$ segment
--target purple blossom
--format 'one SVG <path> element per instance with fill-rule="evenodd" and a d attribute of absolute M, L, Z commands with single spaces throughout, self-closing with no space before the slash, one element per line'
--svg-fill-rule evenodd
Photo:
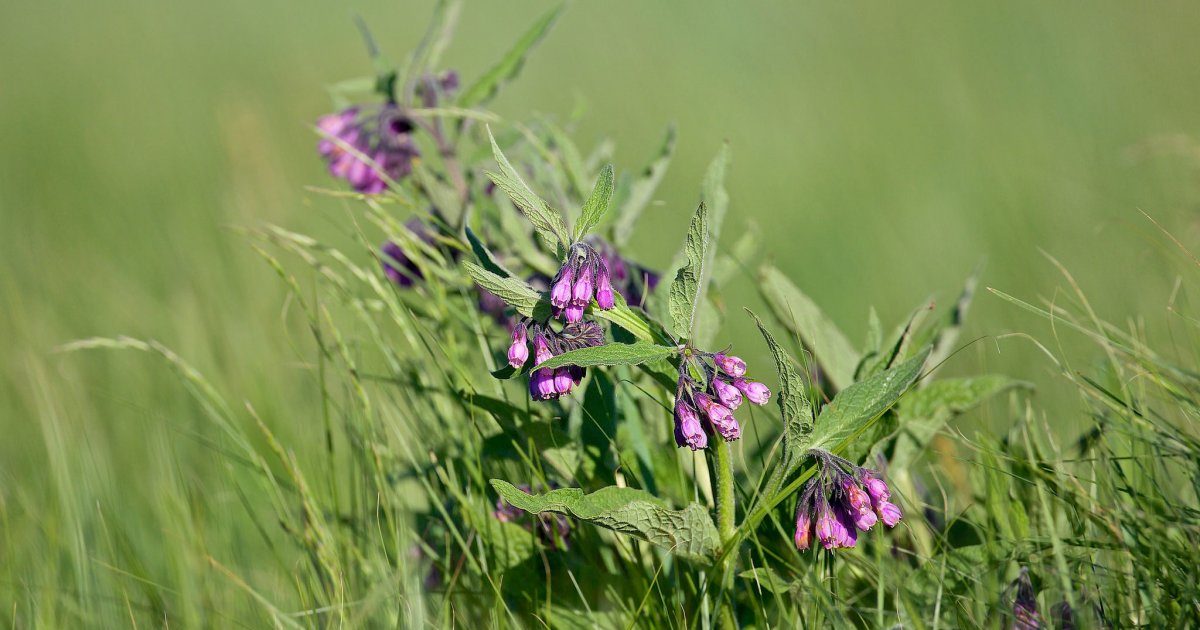
<path fill-rule="evenodd" d="M 512 342 L 508 350 L 508 360 L 511 367 L 519 368 L 525 364 L 529 357 L 528 341 L 526 332 L 526 328 L 524 324 L 518 324 L 512 335 Z"/>
<path fill-rule="evenodd" d="M 597 306 L 603 310 L 611 309 L 615 304 L 615 296 L 606 263 L 591 245 L 582 242 L 573 244 L 570 248 L 566 260 L 554 278 L 551 288 L 550 302 L 555 308 L 555 314 L 569 323 L 578 323 L 582 320 L 586 309 L 593 299 L 597 299 Z"/>
<path fill-rule="evenodd" d="M 346 180 L 356 191 L 369 194 L 383 193 L 391 182 L 396 182 L 407 176 L 412 170 L 413 159 L 420 154 L 413 140 L 414 125 L 405 110 L 397 104 L 390 103 L 373 107 L 355 106 L 320 118 L 316 125 L 322 136 L 318 143 L 318 152 L 327 162 L 329 172 L 335 177 Z"/>
<path fill-rule="evenodd" d="M 701 393 L 695 395 L 695 400 L 698 407 L 708 418 L 714 429 L 728 442 L 740 438 L 741 429 L 729 408 L 713 400 L 706 394 Z"/>
<path fill-rule="evenodd" d="M 423 273 L 417 264 L 400 245 L 393 241 L 386 241 L 381 248 L 382 258 L 382 265 L 385 275 L 394 283 L 403 288 L 411 288 L 416 282 L 424 279 Z M 404 227 L 416 240 L 427 245 L 435 243 L 435 231 L 431 226 L 419 217 L 414 217 L 405 222 Z"/>
<path fill-rule="evenodd" d="M 719 401 L 731 410 L 736 410 L 742 403 L 742 392 L 730 382 L 720 378 L 715 378 L 712 384 L 713 389 L 716 394 Z"/>
<path fill-rule="evenodd" d="M 767 386 L 759 382 L 751 381 L 741 378 L 734 378 L 733 385 L 752 403 L 758 405 L 766 405 L 770 398 L 771 393 Z"/>
<path fill-rule="evenodd" d="M 707 447 L 708 439 L 696 410 L 688 403 L 677 400 L 675 408 L 675 429 L 674 433 L 677 445 L 681 447 L 687 446 L 693 450 L 703 449 Z"/>
<path fill-rule="evenodd" d="M 851 548 L 857 544 L 858 531 L 868 531 L 881 520 L 889 527 L 894 526 L 901 518 L 898 508 L 882 499 L 877 500 L 872 493 L 887 492 L 886 485 L 871 484 L 871 479 L 883 483 L 876 472 L 859 467 L 824 450 L 813 449 L 808 452 L 816 461 L 817 471 L 804 487 L 797 508 L 795 541 L 798 549 L 803 550 L 809 548 L 814 535 L 825 549 Z"/>
<path fill-rule="evenodd" d="M 718 353 L 713 358 L 715 365 L 727 374 L 734 377 L 740 377 L 744 376 L 747 370 L 746 363 L 739 357 Z"/>
<path fill-rule="evenodd" d="M 538 366 L 560 354 L 587 347 L 594 347 L 604 343 L 604 331 L 596 322 L 569 323 L 557 331 L 547 323 L 540 323 L 530 319 L 523 319 L 515 325 L 511 344 L 508 350 L 508 362 L 513 367 L 519 369 L 529 362 L 528 338 L 532 340 L 534 358 L 532 366 Z M 563 366 L 556 368 L 535 368 L 530 375 L 529 389 L 531 398 L 538 401 L 551 400 L 567 394 L 581 382 L 586 373 L 584 368 L 577 366 Z"/>
<path fill-rule="evenodd" d="M 1036 596 L 1027 567 L 1022 567 L 1018 577 L 1013 586 L 1016 590 L 1013 606 L 1013 623 L 1011 627 L 1014 630 L 1038 630 L 1046 626 L 1038 610 Z"/>

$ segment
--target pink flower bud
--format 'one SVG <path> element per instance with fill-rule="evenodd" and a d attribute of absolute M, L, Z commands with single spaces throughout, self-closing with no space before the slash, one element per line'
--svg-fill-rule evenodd
<path fill-rule="evenodd" d="M 902 514 L 898 506 L 885 500 L 878 504 L 875 508 L 880 520 L 889 528 L 893 527 L 902 519 Z"/>
<path fill-rule="evenodd" d="M 600 272 L 598 280 L 598 284 L 596 292 L 596 300 L 599 307 L 603 310 L 608 310 L 614 307 L 615 303 L 615 299 L 610 279 L 607 273 Z"/>
<path fill-rule="evenodd" d="M 568 394 L 574 386 L 574 382 L 571 376 L 570 370 L 566 367 L 559 367 L 554 372 L 553 382 L 556 393 L 560 395 Z"/>
<path fill-rule="evenodd" d="M 678 447 L 686 446 L 694 450 L 702 449 L 707 447 L 707 435 L 704 430 L 697 413 L 690 405 L 682 401 L 677 401 L 675 409 L 675 437 Z"/>
<path fill-rule="evenodd" d="M 552 305 L 561 309 L 566 307 L 571 302 L 573 275 L 570 267 L 564 266 L 560 271 L 558 279 L 554 284 L 551 290 L 551 296 L 550 300 Z"/>
<path fill-rule="evenodd" d="M 795 545 L 798 550 L 803 551 L 807 550 L 811 547 L 811 543 L 813 531 L 813 524 L 811 516 L 804 506 L 802 502 L 797 511 L 796 526 L 794 538 Z"/>
<path fill-rule="evenodd" d="M 575 281 L 573 288 L 571 302 L 578 305 L 585 306 L 591 302 L 594 287 L 591 274 L 587 269 L 582 269 Z"/>
<path fill-rule="evenodd" d="M 719 378 L 715 378 L 712 383 L 713 389 L 721 403 L 732 410 L 736 410 L 742 403 L 742 394 L 737 387 L 727 381 Z"/>
<path fill-rule="evenodd" d="M 714 363 L 725 373 L 735 377 L 742 377 L 746 372 L 746 363 L 740 358 L 722 353 L 718 353 L 714 358 Z"/>
<path fill-rule="evenodd" d="M 747 380 L 740 378 L 733 380 L 733 384 L 752 404 L 764 405 L 769 401 L 771 393 L 769 389 L 762 383 Z"/>
<path fill-rule="evenodd" d="M 571 323 L 578 323 L 582 321 L 586 306 L 573 303 L 571 303 L 561 311 L 566 322 Z"/>

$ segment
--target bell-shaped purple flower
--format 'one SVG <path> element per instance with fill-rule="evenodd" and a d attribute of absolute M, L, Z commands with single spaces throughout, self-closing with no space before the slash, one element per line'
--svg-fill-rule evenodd
<path fill-rule="evenodd" d="M 841 484 L 847 504 L 843 506 L 857 528 L 863 531 L 869 530 L 877 521 L 876 515 L 872 508 L 869 496 L 855 481 L 850 475 L 842 476 Z"/>
<path fill-rule="evenodd" d="M 866 490 L 870 497 L 872 502 L 887 501 L 891 495 L 890 490 L 886 483 L 880 478 L 873 476 L 868 476 L 865 481 Z"/>
<path fill-rule="evenodd" d="M 811 547 L 813 532 L 813 520 L 805 501 L 801 501 L 797 506 L 796 519 L 796 525 L 794 537 L 794 543 L 797 549 L 801 551 L 806 551 Z"/>
<path fill-rule="evenodd" d="M 564 266 L 559 273 L 551 288 L 551 296 L 550 300 L 552 305 L 560 309 L 564 308 L 571 302 L 572 296 L 572 292 L 573 272 L 569 266 Z"/>
<path fill-rule="evenodd" d="M 581 304 L 571 303 L 561 311 L 566 322 L 571 323 L 577 323 L 582 322 L 586 306 Z"/>
<path fill-rule="evenodd" d="M 608 310 L 614 307 L 615 303 L 615 299 L 609 275 L 606 270 L 602 270 L 598 275 L 597 281 L 596 296 L 597 304 L 601 310 Z"/>
<path fill-rule="evenodd" d="M 547 338 L 543 334 L 539 334 L 534 337 L 535 364 L 539 365 L 549 360 L 553 355 L 549 347 Z"/>
<path fill-rule="evenodd" d="M 535 371 L 531 374 L 530 381 L 530 394 L 532 399 L 540 401 L 555 399 L 559 395 L 555 385 L 554 370 L 540 369 Z"/>
<path fill-rule="evenodd" d="M 901 520 L 902 516 L 900 508 L 889 501 L 884 500 L 874 505 L 874 508 L 880 519 L 887 527 L 892 528 Z"/>
<path fill-rule="evenodd" d="M 554 370 L 554 389 L 558 395 L 564 395 L 569 393 L 575 384 L 570 371 L 567 367 L 560 367 Z"/>
<path fill-rule="evenodd" d="M 572 295 L 572 304 L 585 306 L 591 302 L 594 288 L 590 270 L 586 269 L 581 269 L 576 278 L 573 286 Z"/>
<path fill-rule="evenodd" d="M 717 367 L 727 374 L 734 377 L 741 377 L 745 375 L 747 369 L 746 364 L 740 357 L 719 353 L 714 356 L 713 360 Z"/>
<path fill-rule="evenodd" d="M 712 384 L 713 389 L 719 401 L 725 406 L 732 410 L 736 410 L 742 403 L 742 393 L 739 389 L 729 382 L 720 378 L 714 378 Z"/>
<path fill-rule="evenodd" d="M 733 379 L 733 385 L 752 403 L 758 405 L 765 405 L 769 401 L 771 393 L 768 387 L 762 383 L 739 378 Z"/>
<path fill-rule="evenodd" d="M 708 439 L 696 410 L 685 401 L 678 400 L 675 407 L 675 426 L 674 431 L 676 442 L 679 447 L 687 446 L 693 450 L 703 449 L 707 447 Z"/>
<path fill-rule="evenodd" d="M 528 341 L 526 332 L 526 328 L 523 324 L 519 324 L 512 334 L 512 342 L 507 353 L 509 365 L 515 368 L 519 368 L 525 364 L 529 357 Z"/>
<path fill-rule="evenodd" d="M 700 393 L 695 396 L 696 404 L 707 417 L 718 434 L 728 442 L 740 438 L 741 429 L 732 412 L 729 408 L 713 400 L 708 395 Z"/>

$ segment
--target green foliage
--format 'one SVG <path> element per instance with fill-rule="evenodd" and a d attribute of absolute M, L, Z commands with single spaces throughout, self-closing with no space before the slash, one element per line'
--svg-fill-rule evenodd
<path fill-rule="evenodd" d="M 670 288 L 669 299 L 669 309 L 674 333 L 677 337 L 686 338 L 692 334 L 695 315 L 701 295 L 701 287 L 704 271 L 704 263 L 709 245 L 709 226 L 707 205 L 701 203 L 694 214 L 689 227 L 684 247 L 686 262 L 678 270 Z"/>
<path fill-rule="evenodd" d="M 633 344 L 611 343 L 596 347 L 574 350 L 557 355 L 536 367 L 541 368 L 554 368 L 569 365 L 574 365 L 582 367 L 635 365 L 662 360 L 675 355 L 679 352 L 676 348 L 643 342 L 638 342 Z"/>
<path fill-rule="evenodd" d="M 575 236 L 576 241 L 580 240 L 599 224 L 608 209 L 613 192 L 614 178 L 614 172 L 611 165 L 606 165 L 601 171 L 591 194 L 585 202 L 582 209 L 580 218 L 576 227 Z"/>
<path fill-rule="evenodd" d="M 641 539 L 680 555 L 700 560 L 711 559 L 717 548 L 717 530 L 705 507 L 692 503 L 682 510 L 670 510 L 662 501 L 642 490 L 610 486 L 588 494 L 577 488 L 556 489 L 542 495 L 530 495 L 501 480 L 492 480 L 492 485 L 504 500 L 521 509 L 532 513 L 553 512 L 570 515 L 587 522 Z"/>
<path fill-rule="evenodd" d="M 844 334 L 821 310 L 815 303 L 778 270 L 769 265 L 764 265 L 760 273 L 760 291 L 778 321 L 801 340 L 812 353 L 834 386 L 839 389 L 845 388 L 853 382 L 855 371 L 860 359 L 858 354 Z"/>

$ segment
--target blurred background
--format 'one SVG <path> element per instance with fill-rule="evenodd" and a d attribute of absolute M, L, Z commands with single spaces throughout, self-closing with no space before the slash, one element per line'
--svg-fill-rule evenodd
<path fill-rule="evenodd" d="M 492 109 L 516 120 L 537 112 L 563 117 L 586 106 L 577 139 L 586 148 L 605 135 L 617 140 L 617 170 L 640 169 L 658 147 L 666 123 L 679 124 L 678 154 L 634 241 L 633 256 L 663 266 L 682 240 L 705 166 L 724 139 L 734 146 L 729 235 L 753 221 L 764 234 L 764 251 L 859 342 L 871 305 L 890 326 L 933 295 L 944 309 L 977 263 L 986 261 L 983 283 L 1031 301 L 1065 299 L 1065 281 L 1043 252 L 1063 262 L 1103 316 L 1169 339 L 1180 316 L 1167 312 L 1178 273 L 1190 285 L 1193 264 L 1138 210 L 1145 211 L 1186 245 L 1197 243 L 1200 184 L 1200 8 L 1193 2 L 1069 4 L 1036 2 L 980 3 L 641 2 L 575 2 Z M 413 47 L 429 16 L 430 2 L 317 2 L 310 0 L 85 3 L 51 0 L 0 5 L 0 461 L 0 505 L 8 515 L 31 510 L 52 484 L 90 484 L 97 491 L 152 493 L 153 479 L 125 486 L 159 442 L 199 440 L 197 412 L 174 376 L 157 361 L 127 353 L 55 354 L 55 346 L 80 337 L 121 334 L 157 339 L 196 365 L 233 401 L 249 400 L 291 440 L 317 437 L 307 332 L 287 313 L 283 286 L 236 229 L 270 222 L 322 238 L 341 238 L 345 213 L 337 201 L 305 191 L 305 185 L 332 186 L 314 150 L 313 120 L 332 108 L 323 86 L 371 71 L 352 15 L 362 14 L 393 61 Z M 446 61 L 468 80 L 491 64 L 551 2 L 468 2 Z M 1048 414 L 1079 409 L 1072 389 L 1057 386 L 1051 364 L 1021 340 L 983 340 L 954 358 L 953 372 L 1002 371 L 1039 383 L 1037 398 Z M 963 339 L 1026 330 L 1053 344 L 1046 323 L 982 291 Z M 717 338 L 756 358 L 766 353 L 739 307 L 757 303 L 749 277 L 732 300 L 731 327 Z M 115 453 L 128 459 L 117 468 L 95 464 Z M 45 461 L 66 455 L 71 461 L 48 468 Z"/>

